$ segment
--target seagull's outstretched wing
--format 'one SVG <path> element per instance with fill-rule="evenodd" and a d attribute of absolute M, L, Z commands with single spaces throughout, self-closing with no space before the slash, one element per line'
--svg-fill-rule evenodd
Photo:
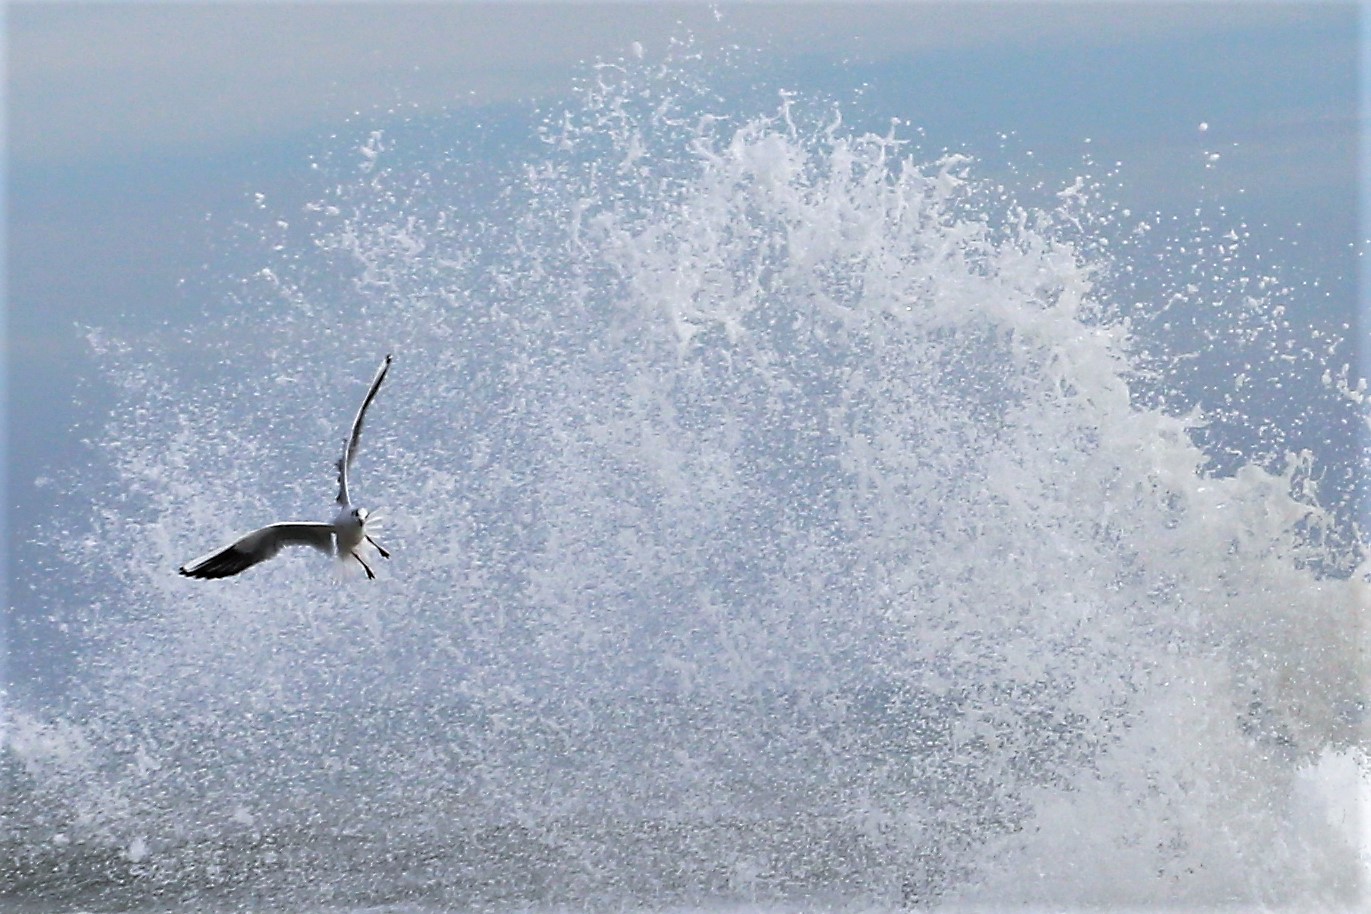
<path fill-rule="evenodd" d="M 348 492 L 348 471 L 355 457 L 366 412 L 376 395 L 385 377 L 393 357 L 387 353 L 375 376 L 353 422 L 350 434 L 345 446 L 343 454 L 337 462 L 339 487 L 337 502 L 341 507 L 350 504 Z"/>
<path fill-rule="evenodd" d="M 228 546 L 187 563 L 178 570 L 180 574 L 190 577 L 208 579 L 231 576 L 274 556 L 286 545 L 305 545 L 329 553 L 335 551 L 333 524 L 305 522 L 284 522 L 270 525 L 247 534 Z"/>

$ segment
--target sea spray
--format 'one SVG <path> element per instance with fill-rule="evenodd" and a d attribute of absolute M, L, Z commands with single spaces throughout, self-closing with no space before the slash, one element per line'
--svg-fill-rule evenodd
<path fill-rule="evenodd" d="M 334 163 L 334 186 L 302 215 L 304 243 L 244 278 L 230 316 L 145 352 L 107 341 L 99 353 L 128 396 L 103 440 L 116 485 L 72 494 L 96 507 L 77 536 L 58 531 L 70 575 L 104 583 L 90 604 L 62 609 L 84 631 L 86 679 L 57 724 L 21 719 L 6 744 L 24 798 L 11 822 L 35 886 L 80 847 L 110 894 L 449 905 L 639 903 L 814 898 L 853 903 L 1344 903 L 1358 891 L 1351 853 L 1316 828 L 1295 834 L 1284 824 L 1302 765 L 1364 751 L 1364 543 L 1345 515 L 1324 506 L 1314 456 L 1268 454 L 1216 468 L 1204 436 L 1212 417 L 1169 385 L 1148 309 L 1128 280 L 1132 226 L 1075 180 L 1044 204 L 1025 204 L 960 154 L 923 155 L 899 134 L 846 127 L 841 108 L 786 94 L 764 112 L 729 105 L 695 64 L 596 68 L 573 105 L 542 122 L 540 149 L 475 191 L 482 168 L 455 152 L 367 133 L 353 171 Z M 314 555 L 288 555 L 216 587 L 177 579 L 174 568 L 210 543 L 279 516 L 321 517 L 332 493 L 330 463 L 358 392 L 347 381 L 386 350 L 397 357 L 354 472 L 390 525 L 380 581 L 337 580 Z"/>

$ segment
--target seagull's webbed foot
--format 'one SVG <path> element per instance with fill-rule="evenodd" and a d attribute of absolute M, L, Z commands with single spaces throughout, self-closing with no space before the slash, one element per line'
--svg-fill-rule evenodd
<path fill-rule="evenodd" d="M 383 558 L 388 559 L 391 557 L 389 552 L 378 543 L 369 535 L 365 535 L 366 540 L 374 547 Z"/>
<path fill-rule="evenodd" d="M 354 551 L 352 555 L 363 567 L 369 580 L 374 580 L 376 576 L 372 570 L 362 558 Z"/>

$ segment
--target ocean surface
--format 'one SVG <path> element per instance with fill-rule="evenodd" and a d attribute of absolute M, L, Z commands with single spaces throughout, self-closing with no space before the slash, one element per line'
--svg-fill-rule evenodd
<path fill-rule="evenodd" d="M 1367 899 L 1366 660 L 1370 565 L 1356 512 L 1365 493 L 1367 405 L 1348 352 L 1281 316 L 1296 287 L 1250 270 L 1236 241 L 1206 246 L 1118 209 L 1089 174 L 1047 191 L 984 179 L 975 160 L 845 125 L 840 107 L 791 93 L 753 111 L 722 100 L 704 63 L 598 69 L 564 111 L 532 118 L 526 154 L 500 169 L 437 132 L 371 136 L 325 155 L 326 189 L 304 213 L 263 216 L 258 270 L 225 277 L 225 316 L 152 346 L 91 339 L 124 403 L 103 437 L 110 482 L 72 476 L 64 497 L 92 508 L 49 534 L 63 574 L 93 596 L 60 612 L 81 638 L 81 679 L 58 707 L 5 706 L 0 765 L 0 909 L 18 912 L 273 912 L 966 910 L 1354 910 Z M 382 353 L 396 363 L 372 410 L 352 482 L 394 556 L 371 584 L 303 549 L 214 587 L 177 577 L 174 568 L 228 536 L 276 518 L 327 512 L 337 443 Z M 1318 451 L 1287 447 L 1293 414 L 1330 430 Z"/>

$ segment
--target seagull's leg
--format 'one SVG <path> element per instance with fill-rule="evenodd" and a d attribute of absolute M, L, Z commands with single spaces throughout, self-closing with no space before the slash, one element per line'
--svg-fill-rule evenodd
<path fill-rule="evenodd" d="M 369 535 L 364 535 L 366 539 L 378 552 L 382 557 L 387 559 L 390 558 L 390 554 L 386 549 L 381 546 Z"/>
<path fill-rule="evenodd" d="M 354 550 L 351 554 L 363 567 L 367 575 L 368 579 L 375 579 L 375 574 L 363 559 Z"/>

